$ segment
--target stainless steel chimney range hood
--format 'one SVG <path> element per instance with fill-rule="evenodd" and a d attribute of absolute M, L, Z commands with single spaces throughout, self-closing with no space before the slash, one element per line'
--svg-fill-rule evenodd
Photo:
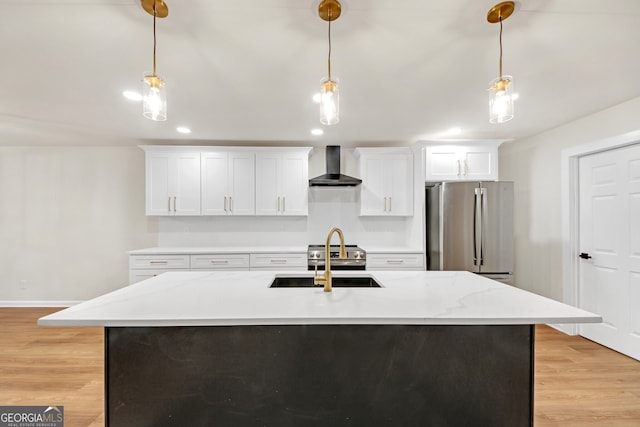
<path fill-rule="evenodd" d="M 340 172 L 340 146 L 326 146 L 326 174 L 313 178 L 309 180 L 309 186 L 356 186 L 362 183 L 361 179 L 342 174 Z"/>

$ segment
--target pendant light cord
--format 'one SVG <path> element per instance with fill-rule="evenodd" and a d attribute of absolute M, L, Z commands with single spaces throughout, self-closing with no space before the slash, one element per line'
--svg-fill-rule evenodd
<path fill-rule="evenodd" d="M 499 71 L 500 80 L 502 80 L 502 58 L 503 54 L 502 39 L 502 33 L 503 29 L 502 20 L 502 16 L 499 17 L 500 25 L 499 42 L 500 50 Z"/>
<path fill-rule="evenodd" d="M 329 19 L 328 28 L 328 44 L 329 48 L 328 53 L 328 80 L 331 81 L 331 29 L 332 13 L 332 9 L 333 8 L 329 7 L 328 14 Z"/>
<path fill-rule="evenodd" d="M 157 13 L 156 8 L 156 4 L 154 0 L 153 11 L 153 63 L 153 75 L 155 78 L 156 74 L 156 17 Z"/>

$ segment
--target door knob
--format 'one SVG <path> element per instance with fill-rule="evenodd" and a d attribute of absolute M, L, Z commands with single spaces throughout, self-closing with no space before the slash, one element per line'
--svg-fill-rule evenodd
<path fill-rule="evenodd" d="M 592 257 L 587 253 L 580 253 L 579 257 L 582 259 L 591 259 Z"/>

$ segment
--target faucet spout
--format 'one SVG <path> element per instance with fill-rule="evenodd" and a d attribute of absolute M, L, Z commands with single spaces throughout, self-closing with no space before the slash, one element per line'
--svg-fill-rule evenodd
<path fill-rule="evenodd" d="M 325 246 L 325 271 L 322 277 L 317 276 L 317 268 L 314 277 L 314 284 L 324 285 L 324 292 L 332 292 L 332 277 L 330 265 L 330 249 L 331 239 L 334 233 L 337 233 L 340 240 L 339 259 L 346 259 L 346 251 L 343 232 L 339 227 L 333 227 L 328 233 Z"/>

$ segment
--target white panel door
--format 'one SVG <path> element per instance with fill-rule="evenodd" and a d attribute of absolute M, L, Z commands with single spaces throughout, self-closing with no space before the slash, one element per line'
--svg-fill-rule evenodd
<path fill-rule="evenodd" d="M 459 179 L 462 173 L 460 158 L 460 149 L 456 146 L 451 145 L 447 146 L 430 146 L 426 147 L 426 172 L 425 181 L 443 181 Z"/>
<path fill-rule="evenodd" d="M 228 211 L 228 202 L 228 157 L 226 152 L 203 152 L 201 162 L 202 184 L 202 215 L 227 215 Z"/>
<path fill-rule="evenodd" d="M 461 149 L 462 175 L 463 179 L 468 180 L 490 181 L 497 180 L 498 175 L 497 170 L 497 147 L 480 147 L 466 146 Z"/>
<path fill-rule="evenodd" d="M 256 215 L 277 215 L 281 208 L 280 206 L 281 202 L 279 194 L 280 183 L 281 153 L 267 153 L 265 152 L 256 154 Z"/>
<path fill-rule="evenodd" d="M 255 215 L 255 155 L 251 152 L 233 152 L 229 154 L 229 209 L 232 215 Z"/>
<path fill-rule="evenodd" d="M 172 201 L 170 193 L 170 154 L 165 152 L 163 153 L 147 153 L 145 169 L 146 175 L 145 183 L 146 187 L 146 215 L 168 215 L 172 213 Z"/>
<path fill-rule="evenodd" d="M 409 155 L 394 155 L 388 156 L 389 170 L 388 168 L 387 191 L 388 198 L 387 205 L 387 213 L 391 215 L 402 216 L 413 216 L 413 157 Z"/>
<path fill-rule="evenodd" d="M 361 186 L 361 210 L 360 215 L 386 215 L 388 208 L 388 197 L 387 190 L 388 186 L 386 178 L 389 176 L 385 172 L 388 166 L 384 156 L 372 156 L 368 155 L 362 157 L 361 164 L 361 177 L 363 182 Z"/>
<path fill-rule="evenodd" d="M 640 144 L 582 157 L 579 162 L 580 181 L 580 248 L 581 256 L 580 265 L 579 304 L 581 308 L 600 314 L 603 318 L 603 324 L 580 325 L 580 334 L 590 339 L 640 360 Z"/>
<path fill-rule="evenodd" d="M 308 154 L 306 153 L 284 153 L 282 157 L 282 181 L 281 194 L 282 198 L 281 202 L 280 211 L 282 215 L 308 215 Z"/>

